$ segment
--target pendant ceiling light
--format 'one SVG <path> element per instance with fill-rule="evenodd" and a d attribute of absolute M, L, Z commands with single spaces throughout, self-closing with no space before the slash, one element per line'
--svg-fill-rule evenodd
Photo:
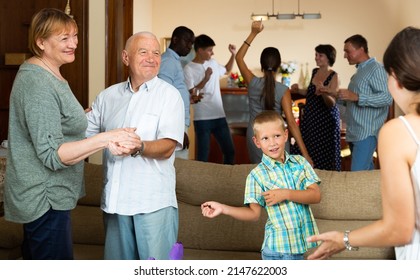
<path fill-rule="evenodd" d="M 272 0 L 272 12 L 270 15 L 269 13 L 263 14 L 252 14 L 251 17 L 252 20 L 262 20 L 264 21 L 269 19 L 270 18 L 275 18 L 279 20 L 289 20 L 297 18 L 295 17 L 300 17 L 304 19 L 320 19 L 322 14 L 318 13 L 300 13 L 300 0 L 298 0 L 298 13 L 294 13 L 280 14 L 281 13 L 274 14 L 274 0 Z"/>

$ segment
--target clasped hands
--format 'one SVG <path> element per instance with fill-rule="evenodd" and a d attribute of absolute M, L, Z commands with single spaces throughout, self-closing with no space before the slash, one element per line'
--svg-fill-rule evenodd
<path fill-rule="evenodd" d="M 116 156 L 128 156 L 132 154 L 138 150 L 141 146 L 142 141 L 140 137 L 135 132 L 137 128 L 122 128 L 116 129 L 106 132 L 109 134 L 109 139 L 107 147 L 112 154 Z"/>
<path fill-rule="evenodd" d="M 190 94 L 190 104 L 195 104 L 199 102 L 200 102 L 203 97 L 203 93 L 202 92 L 201 93 L 199 89 L 194 87 L 191 91 Z"/>

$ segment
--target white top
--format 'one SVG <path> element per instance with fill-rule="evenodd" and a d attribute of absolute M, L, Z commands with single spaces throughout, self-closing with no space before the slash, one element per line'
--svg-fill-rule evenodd
<path fill-rule="evenodd" d="M 218 64 L 216 60 L 212 59 L 201 64 L 193 62 L 189 62 L 184 68 L 185 81 L 189 90 L 194 87 L 202 81 L 205 75 L 205 70 L 209 67 L 213 70 L 209 80 L 200 92 L 204 95 L 200 102 L 193 104 L 194 114 L 194 120 L 209 120 L 223 118 L 225 117 L 220 87 L 220 77 L 226 74 L 226 68 L 222 65 Z"/>
<path fill-rule="evenodd" d="M 181 97 L 177 89 L 163 80 L 156 77 L 141 86 L 137 93 L 133 91 L 129 82 L 124 82 L 111 86 L 100 93 L 93 104 L 91 112 L 87 113 L 88 122 L 87 137 L 101 132 L 124 127 L 137 127 L 136 133 L 145 141 L 167 138 L 177 140 L 177 150 L 182 148 L 184 132 L 184 105 Z M 175 184 L 174 153 L 169 159 L 153 159 L 141 156 L 135 157 L 127 157 L 113 156 L 107 148 L 104 152 L 104 165 L 106 177 L 104 181 L 104 190 L 102 195 L 101 208 L 104 212 L 125 215 L 132 215 L 142 213 L 149 213 L 170 206 L 177 207 Z"/>
<path fill-rule="evenodd" d="M 396 259 L 399 260 L 420 260 L 420 184 L 419 186 L 420 180 L 419 181 L 420 173 L 420 158 L 419 147 L 420 143 L 411 126 L 406 119 L 402 115 L 398 118 L 400 118 L 406 126 L 410 134 L 417 145 L 417 149 L 416 158 L 411 169 L 411 175 L 412 183 L 414 188 L 415 206 L 415 228 L 412 239 L 411 243 L 403 246 L 395 247 Z"/>

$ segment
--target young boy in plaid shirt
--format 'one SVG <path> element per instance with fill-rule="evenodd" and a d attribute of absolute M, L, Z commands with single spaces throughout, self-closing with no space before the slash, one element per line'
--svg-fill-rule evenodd
<path fill-rule="evenodd" d="M 221 214 L 227 215 L 239 220 L 248 221 L 255 221 L 259 219 L 262 207 L 266 209 L 268 218 L 265 228 L 265 235 L 262 247 L 262 260 L 304 260 L 304 254 L 309 248 L 316 247 L 318 243 L 305 241 L 308 237 L 319 232 L 309 204 L 319 203 L 321 198 L 319 186 L 320 180 L 309 163 L 301 155 L 289 155 L 285 150 L 285 145 L 288 139 L 288 131 L 281 116 L 276 111 L 266 111 L 259 114 L 255 119 L 253 125 L 254 135 L 253 140 L 256 146 L 262 150 L 263 154 L 262 161 L 251 171 L 246 180 L 244 207 L 235 207 L 212 201 L 201 204 L 202 212 L 205 217 L 213 218 Z"/>

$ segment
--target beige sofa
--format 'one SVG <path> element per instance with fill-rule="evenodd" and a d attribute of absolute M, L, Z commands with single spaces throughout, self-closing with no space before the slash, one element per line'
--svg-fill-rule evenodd
<path fill-rule="evenodd" d="M 243 202 L 244 185 L 247 174 L 255 165 L 224 165 L 177 159 L 175 163 L 177 178 L 177 196 L 179 204 L 179 240 L 184 244 L 185 250 L 184 259 L 260 259 L 260 248 L 262 243 L 266 216 L 265 213 L 258 222 L 243 222 L 224 216 L 213 219 L 204 218 L 201 214 L 200 204 L 207 200 L 214 200 L 232 205 L 241 206 Z M 379 171 L 359 172 L 337 172 L 316 170 L 322 181 L 321 186 L 322 198 L 321 203 L 312 206 L 320 231 L 353 229 L 369 223 L 381 217 L 381 200 L 379 182 Z M 102 185 L 102 166 L 86 163 L 85 174 L 87 196 L 80 200 L 72 215 L 73 227 L 74 250 L 76 259 L 101 259 L 103 254 L 104 234 L 102 220 L 102 213 L 99 208 L 100 196 Z M 15 259 L 20 257 L 20 245 L 22 238 L 21 225 L 10 223 L 0 218 L 0 259 Z M 393 248 L 362 248 L 356 252 L 343 252 L 333 257 L 339 259 L 395 259 Z"/>

